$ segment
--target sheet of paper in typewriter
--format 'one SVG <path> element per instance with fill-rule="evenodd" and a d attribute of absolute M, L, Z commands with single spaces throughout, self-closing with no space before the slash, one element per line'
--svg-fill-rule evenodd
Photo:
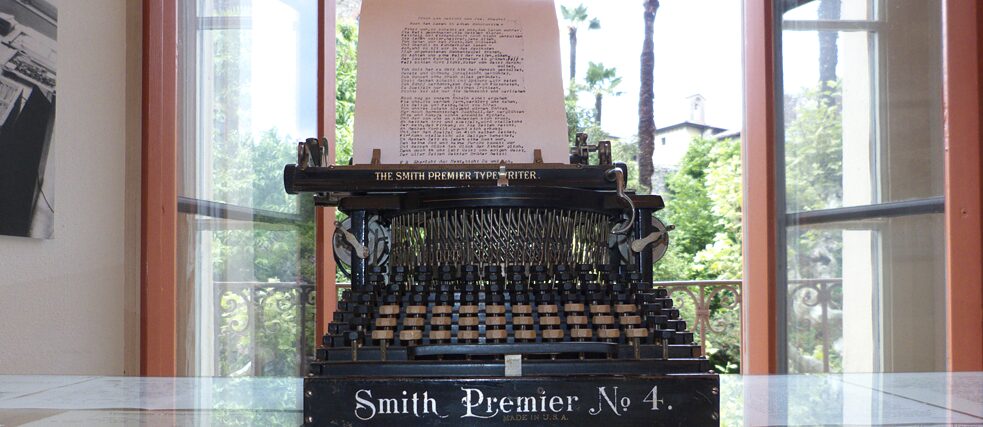
<path fill-rule="evenodd" d="M 554 3 L 550 0 L 363 0 L 359 25 L 358 74 L 354 140 L 355 163 L 370 163 L 373 149 L 381 149 L 381 163 L 394 164 L 533 162 L 533 149 L 542 149 L 544 162 L 567 163 L 568 155 L 557 21 Z"/>

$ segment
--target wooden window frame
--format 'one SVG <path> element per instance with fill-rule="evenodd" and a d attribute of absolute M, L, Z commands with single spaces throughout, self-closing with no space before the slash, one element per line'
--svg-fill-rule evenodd
<path fill-rule="evenodd" d="M 947 322 L 947 369 L 954 371 L 983 370 L 983 191 L 981 137 L 983 50 L 983 6 L 967 0 L 944 0 L 943 45 L 945 136 L 945 191 Z M 177 197 L 176 186 L 177 120 L 177 19 L 176 2 L 169 0 L 143 0 L 143 80 L 141 232 L 141 376 L 172 376 L 176 374 L 177 323 L 176 256 Z M 774 35 L 776 20 L 772 0 L 744 0 L 745 119 L 742 158 L 744 176 L 743 237 L 744 273 L 742 323 L 742 371 L 747 374 L 763 374 L 779 372 L 777 340 L 784 322 L 777 292 L 781 263 L 776 257 L 782 218 L 776 202 L 777 126 L 776 77 L 781 75 Z M 324 70 L 334 70 L 334 1 L 319 0 L 318 109 L 319 134 L 327 136 L 334 154 L 334 74 Z M 334 209 L 317 208 L 317 335 L 322 336 L 337 304 L 334 264 L 330 244 L 334 226 Z"/>
<path fill-rule="evenodd" d="M 983 225 L 983 159 L 981 122 L 983 118 L 983 6 L 974 1 L 942 0 L 943 26 L 944 193 L 945 198 L 947 366 L 948 371 L 983 371 Z M 777 259 L 779 238 L 784 228 L 780 186 L 782 173 L 776 167 L 781 153 L 779 129 L 781 124 L 776 95 L 781 79 L 780 46 L 774 34 L 780 26 L 772 0 L 744 0 L 744 64 L 745 116 L 742 152 L 744 180 L 743 231 L 744 276 L 742 322 L 742 374 L 771 374 L 781 372 L 785 364 L 780 359 L 785 352 L 777 346 L 784 327 L 784 295 L 779 295 L 779 282 L 784 275 L 784 260 Z"/>
<path fill-rule="evenodd" d="M 336 52 L 335 37 L 336 15 L 336 2 L 332 0 L 319 0 L 318 5 L 318 94 L 318 133 L 328 139 L 329 160 L 336 157 L 336 137 L 335 128 L 336 106 L 336 76 L 335 72 Z M 337 307 L 336 265 L 334 259 L 332 243 L 335 226 L 335 208 L 316 208 L 315 216 L 316 220 L 316 328 L 315 343 L 320 342 L 320 338 L 324 335 Z"/>
<path fill-rule="evenodd" d="M 946 254 L 946 287 L 947 371 L 983 371 L 983 235 L 980 230 L 983 217 L 983 192 L 981 139 L 981 106 L 983 86 L 980 81 L 983 70 L 983 6 L 976 1 L 943 0 L 943 60 L 944 174 Z"/>
<path fill-rule="evenodd" d="M 177 367 L 177 313 L 176 270 L 177 188 L 176 182 L 177 134 L 177 3 L 172 0 L 143 0 L 143 67 L 141 220 L 141 279 L 140 372 L 142 376 L 175 376 Z"/>
<path fill-rule="evenodd" d="M 173 0 L 143 0 L 142 172 L 141 203 L 141 279 L 140 372 L 142 376 L 177 376 L 178 323 L 177 304 L 177 228 L 178 206 L 177 184 L 178 120 L 178 2 Z M 329 139 L 329 151 L 334 154 L 335 81 L 333 72 L 324 72 L 335 69 L 335 2 L 327 0 L 318 0 L 318 94 L 317 120 L 319 133 Z M 334 229 L 334 209 L 318 208 L 316 215 L 316 337 L 322 336 L 337 306 L 334 259 L 331 249 L 331 239 Z"/>

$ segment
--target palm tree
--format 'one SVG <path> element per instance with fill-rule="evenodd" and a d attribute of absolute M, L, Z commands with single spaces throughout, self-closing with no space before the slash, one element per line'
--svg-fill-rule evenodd
<path fill-rule="evenodd" d="M 644 36 L 641 58 L 639 109 L 639 123 L 638 132 L 639 154 L 638 163 L 640 188 L 643 195 L 651 192 L 651 179 L 654 171 L 652 159 L 654 148 L 655 129 L 654 114 L 654 21 L 659 5 L 659 0 L 643 0 Z"/>
<path fill-rule="evenodd" d="M 573 81 L 576 77 L 576 61 L 577 33 L 578 29 L 586 22 L 588 23 L 587 29 L 600 29 L 600 21 L 596 18 L 591 18 L 588 22 L 588 16 L 586 8 L 582 3 L 575 8 L 571 9 L 561 5 L 561 12 L 564 19 L 567 23 L 570 47 L 570 80 Z"/>
<path fill-rule="evenodd" d="M 620 83 L 622 79 L 616 75 L 616 68 L 605 68 L 602 63 L 589 62 L 586 78 L 586 89 L 595 96 L 595 112 L 594 121 L 599 127 L 601 123 L 602 105 L 603 95 L 619 96 L 621 92 L 615 90 Z"/>
<path fill-rule="evenodd" d="M 838 33 L 835 31 L 823 31 L 818 32 L 819 42 L 819 74 L 822 92 L 821 96 L 829 105 L 833 105 L 834 101 L 832 94 L 829 92 L 837 79 L 836 74 L 836 68 L 838 60 L 838 50 L 837 45 Z M 841 0 L 820 0 L 818 8 L 818 19 L 823 20 L 834 21 L 840 19 Z"/>

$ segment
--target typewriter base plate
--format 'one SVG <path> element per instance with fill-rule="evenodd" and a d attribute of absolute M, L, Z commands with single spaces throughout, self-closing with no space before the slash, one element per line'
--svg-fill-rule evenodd
<path fill-rule="evenodd" d="M 595 426 L 605 422 L 617 423 L 612 425 L 675 425 L 698 426 L 719 424 L 719 376 L 712 374 L 670 374 L 666 375 L 575 375 L 480 378 L 360 377 L 307 377 L 304 382 L 304 405 L 305 425 L 493 425 L 505 424 L 536 425 L 559 423 L 572 426 L 585 425 Z"/>

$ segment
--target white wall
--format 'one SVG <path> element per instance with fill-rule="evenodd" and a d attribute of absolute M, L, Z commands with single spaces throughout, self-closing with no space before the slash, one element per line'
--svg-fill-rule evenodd
<path fill-rule="evenodd" d="M 667 132 L 661 132 L 656 134 L 655 141 L 655 146 L 653 152 L 653 165 L 659 167 L 677 169 L 679 166 L 693 139 L 702 135 L 698 130 L 688 127 L 680 127 Z M 664 137 L 666 141 L 665 145 L 661 144 Z"/>
<path fill-rule="evenodd" d="M 127 42 L 140 44 L 139 32 L 127 40 L 127 0 L 55 0 L 58 12 L 57 112 L 52 161 L 56 162 L 56 209 L 53 241 L 0 236 L 0 373 L 86 374 L 121 375 L 135 356 L 123 347 L 133 348 L 133 335 L 137 328 L 133 294 L 138 258 L 138 223 L 134 227 L 133 212 L 139 212 L 139 168 L 126 168 L 125 160 L 139 159 L 139 138 L 133 138 L 132 109 L 139 108 L 139 86 L 132 87 L 134 80 L 127 77 Z"/>

